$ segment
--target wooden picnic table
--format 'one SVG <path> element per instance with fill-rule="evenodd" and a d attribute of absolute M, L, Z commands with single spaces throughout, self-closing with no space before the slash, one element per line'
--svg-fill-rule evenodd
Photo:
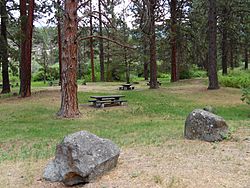
<path fill-rule="evenodd" d="M 115 105 L 123 105 L 124 102 L 128 102 L 125 100 L 123 100 L 119 99 L 126 96 L 123 95 L 107 95 L 103 96 L 93 96 L 89 97 L 95 100 L 89 100 L 89 102 L 92 102 L 95 107 L 102 107 L 102 108 L 108 105 L 110 106 Z"/>
<path fill-rule="evenodd" d="M 95 98 L 97 100 L 101 100 L 109 98 L 113 98 L 117 100 L 118 100 L 123 97 L 126 97 L 123 95 L 106 95 L 104 96 L 92 96 L 89 98 Z"/>
<path fill-rule="evenodd" d="M 123 85 L 119 87 L 119 90 L 133 90 L 134 88 L 135 87 L 131 85 L 133 84 L 121 84 Z"/>

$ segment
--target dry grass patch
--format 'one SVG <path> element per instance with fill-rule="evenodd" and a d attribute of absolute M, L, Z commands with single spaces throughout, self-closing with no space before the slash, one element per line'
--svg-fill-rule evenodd
<path fill-rule="evenodd" d="M 207 90 L 207 86 L 204 84 L 205 80 L 203 79 L 192 79 L 194 80 L 189 80 L 181 81 L 175 85 L 172 86 L 167 89 L 167 92 L 173 93 L 178 95 L 178 96 L 186 98 L 188 96 L 189 99 L 201 104 L 208 105 L 221 105 L 225 106 L 232 105 L 238 105 L 244 103 L 241 101 L 241 97 L 242 93 L 239 89 L 231 88 L 226 88 L 222 87 L 218 90 Z"/>
<path fill-rule="evenodd" d="M 127 148 L 123 148 L 118 165 L 115 169 L 99 178 L 94 182 L 84 185 L 85 188 L 100 188 L 105 187 L 109 188 L 113 187 L 128 188 L 139 188 L 143 187 L 148 188 L 173 188 L 188 187 L 186 188 L 201 187 L 207 188 L 216 187 L 228 187 L 241 188 L 250 186 L 250 141 L 242 139 L 236 142 L 234 141 L 226 141 L 218 143 L 210 143 L 198 141 L 180 140 L 169 140 L 158 147 L 152 146 L 148 146 Z M 53 187 L 58 188 L 65 186 L 60 183 L 56 183 L 52 184 L 41 179 L 43 169 L 47 162 L 44 160 L 36 161 L 8 162 L 0 164 L 0 187 L 31 187 L 42 188 Z M 250 129 L 235 132 L 236 135 L 242 138 L 250 134 Z M 247 134 L 241 135 L 242 132 L 247 132 Z"/>

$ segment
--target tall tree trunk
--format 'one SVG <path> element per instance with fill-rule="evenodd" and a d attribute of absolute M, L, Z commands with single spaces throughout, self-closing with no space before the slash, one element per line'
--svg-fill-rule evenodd
<path fill-rule="evenodd" d="M 129 84 L 130 82 L 130 68 L 127 56 L 127 50 L 124 46 L 124 61 L 126 69 L 126 83 Z M 127 42 L 126 29 L 125 12 L 123 12 L 124 16 L 123 17 L 123 38 L 125 44 Z"/>
<path fill-rule="evenodd" d="M 43 42 L 42 55 L 43 53 L 43 59 L 44 73 L 43 77 L 44 83 L 45 84 L 46 83 L 47 71 L 47 64 L 46 66 L 47 56 L 46 58 L 47 54 L 45 44 L 45 42 Z"/>
<path fill-rule="evenodd" d="M 130 81 L 130 70 L 129 63 L 127 59 L 127 50 L 128 49 L 124 48 L 124 59 L 126 70 L 126 83 L 128 83 L 129 85 Z"/>
<path fill-rule="evenodd" d="M 57 32 L 58 36 L 57 40 L 58 44 L 58 50 L 59 56 L 58 54 L 59 62 L 59 80 L 60 78 L 59 84 L 61 85 L 62 80 L 61 76 L 62 72 L 62 44 L 61 29 L 61 9 L 60 9 L 61 7 L 60 0 L 57 0 L 57 7 L 58 5 L 57 9 L 58 8 L 57 12 L 58 10 L 57 15 L 58 13 L 57 18 Z"/>
<path fill-rule="evenodd" d="M 234 69 L 234 61 L 233 52 L 232 41 L 230 41 L 229 50 L 229 61 L 231 69 Z"/>
<path fill-rule="evenodd" d="M 20 6 L 21 26 L 21 52 L 20 73 L 20 77 L 21 81 L 20 88 L 20 92 L 19 92 L 21 97 L 29 97 L 31 94 L 31 57 L 32 43 L 33 25 L 34 5 L 34 0 L 29 0 L 29 5 L 28 14 L 27 16 L 26 1 L 22 0 L 20 0 Z"/>
<path fill-rule="evenodd" d="M 177 0 L 171 0 L 171 6 L 170 4 L 171 14 L 171 47 L 171 82 L 176 82 L 178 80 L 177 73 L 177 60 L 176 56 L 177 52 L 177 42 L 176 38 L 177 34 L 176 30 L 177 22 Z"/>
<path fill-rule="evenodd" d="M 83 45 L 81 49 L 79 46 L 81 45 L 78 45 L 78 50 L 79 48 L 80 50 L 78 58 L 79 57 L 80 57 L 78 61 L 79 61 L 79 65 L 82 65 L 78 67 L 80 68 L 78 69 L 82 69 L 80 70 L 79 71 L 81 80 L 83 77 L 84 81 L 83 84 L 86 84 L 85 76 L 84 71 L 84 65 L 87 60 L 85 59 L 87 59 L 85 51 L 86 51 L 86 43 L 82 43 L 82 45 Z"/>
<path fill-rule="evenodd" d="M 78 70 L 77 68 L 78 72 L 77 78 L 80 79 L 82 78 L 82 69 L 81 60 L 83 59 L 82 54 L 82 50 L 80 45 L 78 42 L 78 63 L 77 61 L 78 65 Z"/>
<path fill-rule="evenodd" d="M 208 66 L 208 70 L 209 84 L 208 89 L 219 89 L 218 79 L 217 72 L 217 66 L 216 53 L 217 49 L 216 40 L 217 29 L 216 6 L 216 0 L 209 0 L 209 8 L 208 19 L 208 23 L 209 29 L 208 27 L 209 35 L 209 39 Z"/>
<path fill-rule="evenodd" d="M 107 41 L 107 59 L 106 74 L 106 79 L 107 83 L 109 81 L 111 81 L 111 74 L 110 65 L 111 63 L 110 58 L 112 54 L 111 55 L 110 48 L 110 43 L 111 42 Z M 110 38 L 110 32 L 108 28 L 107 35 L 108 33 L 108 38 Z"/>
<path fill-rule="evenodd" d="M 9 65 L 8 54 L 8 49 L 7 30 L 7 25 L 8 17 L 6 7 L 6 0 L 2 0 L 2 2 L 0 2 L 1 18 L 1 30 L 0 43 L 1 41 L 0 48 L 0 60 L 2 63 L 2 74 L 3 84 L 1 93 L 9 93 L 10 91 L 9 75 L 8 70 Z"/>
<path fill-rule="evenodd" d="M 221 44 L 222 52 L 222 74 L 225 75 L 227 74 L 228 54 L 228 45 L 227 36 L 227 32 L 226 28 L 223 28 L 222 35 L 222 46 Z"/>
<path fill-rule="evenodd" d="M 150 17 L 149 15 L 150 23 L 150 89 L 157 89 L 159 86 L 157 80 L 157 71 L 156 54 L 156 42 L 155 25 L 155 16 L 156 0 L 149 0 L 150 5 L 149 10 Z"/>
<path fill-rule="evenodd" d="M 248 69 L 248 52 L 247 43 L 244 50 L 245 54 L 245 67 L 243 68 Z"/>
<path fill-rule="evenodd" d="M 92 78 L 92 82 L 95 82 L 95 70 L 94 59 L 94 55 L 93 42 L 93 38 L 91 37 L 90 40 L 90 58 L 91 62 Z M 93 28 L 92 15 L 90 15 L 90 36 L 92 36 L 93 36 Z M 88 1 L 90 2 L 90 11 L 92 14 L 92 0 Z"/>
<path fill-rule="evenodd" d="M 147 48 L 148 44 L 147 43 L 147 39 L 146 34 L 142 34 L 144 35 L 143 38 L 143 55 L 144 71 L 144 79 L 147 80 L 148 80 L 149 75 L 148 74 L 148 63 L 149 65 L 148 60 L 148 52 Z"/>
<path fill-rule="evenodd" d="M 103 36 L 102 25 L 102 16 L 101 11 L 102 13 L 101 4 L 101 0 L 98 0 L 99 17 L 99 35 L 101 36 L 99 40 L 99 48 L 100 54 L 99 52 L 100 66 L 100 71 L 101 81 L 105 81 L 105 77 L 104 72 L 105 68 L 104 67 L 104 54 L 103 39 L 101 37 Z"/>
<path fill-rule="evenodd" d="M 177 61 L 176 76 L 177 80 L 175 81 L 179 80 L 180 76 L 180 71 L 178 70 L 184 70 L 182 69 L 187 68 L 184 63 L 184 52 L 185 54 L 183 47 L 184 49 L 184 45 L 183 42 L 185 39 L 184 40 L 179 32 L 178 35 L 180 38 L 179 42 L 177 43 L 176 43 L 178 47 L 177 52 L 178 56 L 176 57 Z"/>
<path fill-rule="evenodd" d="M 80 113 L 78 108 L 77 89 L 77 47 L 78 47 L 76 38 L 77 34 L 78 25 L 77 18 L 77 14 L 78 0 L 66 0 L 64 9 L 65 11 L 63 22 L 63 38 L 62 43 L 63 41 L 62 56 L 62 81 L 61 86 L 62 90 L 61 93 L 61 107 L 58 113 L 58 116 L 69 118 L 77 117 Z"/>
<path fill-rule="evenodd" d="M 228 34 L 227 21 L 228 17 L 227 19 L 228 14 L 227 7 L 224 7 L 223 11 L 222 12 L 222 17 L 223 21 L 222 26 L 222 42 L 221 46 L 222 54 L 222 74 L 225 75 L 227 74 L 228 57 Z"/>

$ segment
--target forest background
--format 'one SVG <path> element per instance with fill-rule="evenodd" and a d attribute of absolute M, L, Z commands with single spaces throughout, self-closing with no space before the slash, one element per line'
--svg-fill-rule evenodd
<path fill-rule="evenodd" d="M 84 37 L 92 35 L 100 35 L 100 27 L 102 27 L 102 35 L 121 43 L 127 44 L 135 48 L 123 50 L 125 48 L 107 40 L 92 39 L 79 41 L 77 78 L 84 81 L 89 81 L 135 81 L 141 77 L 148 79 L 149 75 L 149 37 L 147 32 L 148 28 L 148 21 L 143 9 L 143 2 L 137 1 L 126 2 L 124 1 L 100 1 L 100 9 L 102 14 L 98 14 L 98 2 L 88 2 L 80 12 L 81 19 L 79 26 L 80 35 Z M 177 67 L 176 74 L 176 80 L 181 79 L 187 79 L 193 77 L 207 77 L 206 71 L 208 64 L 208 1 L 176 1 L 176 5 L 170 4 L 174 1 L 161 1 L 157 7 L 156 30 L 156 48 L 158 72 L 157 77 L 171 80 L 171 66 L 173 63 L 173 47 L 175 51 L 175 59 Z M 217 4 L 217 68 L 219 71 L 219 80 L 222 86 L 241 87 L 245 87 L 249 85 L 249 72 L 243 70 L 248 68 L 249 44 L 249 2 L 246 0 L 233 0 L 227 1 L 219 0 Z M 59 66 L 57 28 L 58 4 L 53 1 L 36 1 L 34 19 L 38 21 L 35 25 L 41 25 L 34 28 L 32 51 L 32 81 L 42 81 L 46 84 L 59 79 Z M 21 38 L 20 27 L 20 17 L 16 16 L 19 9 L 18 1 L 2 1 L 2 4 L 6 3 L 7 23 L 8 52 L 9 66 L 8 72 L 10 77 L 10 81 L 14 85 L 19 82 L 20 52 L 20 42 Z M 46 26 L 38 19 L 47 20 L 48 26 Z M 174 25 L 175 29 L 173 32 L 173 13 L 175 21 Z M 132 20 L 129 27 L 127 19 Z M 1 11 L 2 17 L 4 19 L 4 11 Z M 100 50 L 101 42 L 104 50 Z M 173 37 L 176 44 L 173 46 Z"/>

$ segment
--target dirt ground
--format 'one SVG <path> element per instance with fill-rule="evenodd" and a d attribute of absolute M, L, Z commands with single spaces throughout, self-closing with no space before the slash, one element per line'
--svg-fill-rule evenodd
<path fill-rule="evenodd" d="M 192 141 L 183 139 L 175 140 L 169 140 L 158 146 L 140 146 L 128 148 L 122 148 L 117 167 L 95 181 L 89 184 L 76 186 L 76 187 L 93 188 L 187 188 L 218 188 L 222 187 L 231 188 L 250 188 L 250 127 L 239 128 L 232 136 L 232 139 L 217 143 L 210 143 L 199 141 Z M 39 160 L 37 161 L 31 161 L 5 162 L 0 164 L 0 188 L 61 188 L 66 187 L 61 183 L 50 183 L 43 180 L 42 177 L 43 169 L 49 160 Z M 176 94 L 186 92 L 200 92 L 206 95 L 205 88 L 195 81 L 192 83 L 192 88 L 184 86 L 179 86 L 173 87 L 168 91 Z M 79 90 L 98 91 L 109 90 L 115 90 L 118 86 L 110 86 L 102 88 L 89 85 L 91 86 L 80 86 Z M 227 105 L 227 99 L 232 102 L 232 92 L 223 92 L 225 105 Z M 221 97 L 217 95 L 213 95 L 208 100 L 216 100 Z M 240 100 L 233 100 L 237 103 L 240 103 Z M 249 122 L 239 122 L 245 124 Z M 237 89 L 235 92 L 239 92 Z"/>
<path fill-rule="evenodd" d="M 250 188 L 250 130 L 246 128 L 237 131 L 231 140 L 218 143 L 210 143 L 198 141 L 180 140 L 170 140 L 159 146 L 149 146 L 130 148 L 123 148 L 119 160 L 117 167 L 95 181 L 85 185 L 75 187 L 96 188 L 173 188 L 201 188 L 218 188 L 222 187 L 233 188 Z M 0 165 L 0 187 L 13 188 L 21 188 L 25 187 L 40 188 L 61 188 L 66 186 L 60 183 L 50 183 L 43 180 L 42 175 L 44 167 L 48 161 L 36 161 L 10 162 L 4 163 Z"/>

